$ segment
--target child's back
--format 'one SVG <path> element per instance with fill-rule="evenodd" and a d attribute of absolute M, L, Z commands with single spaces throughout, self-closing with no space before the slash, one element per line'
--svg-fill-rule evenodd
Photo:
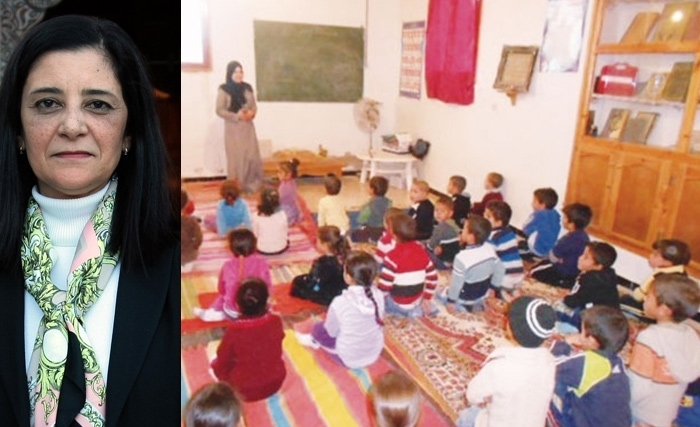
<path fill-rule="evenodd" d="M 324 179 L 324 184 L 327 195 L 320 199 L 318 205 L 318 218 L 317 222 L 319 227 L 332 225 L 340 228 L 342 235 L 349 231 L 350 227 L 349 219 L 344 202 L 339 193 L 342 187 L 341 179 L 333 174 L 329 174 Z"/>
<path fill-rule="evenodd" d="M 523 227 L 523 231 L 526 236 L 530 251 L 535 255 L 539 257 L 546 257 L 556 243 L 561 227 L 561 219 L 560 215 L 554 208 L 558 200 L 558 195 L 552 188 L 542 188 L 534 191 L 533 200 L 533 206 L 534 210 Z"/>
<path fill-rule="evenodd" d="M 547 349 L 540 347 L 543 341 L 554 332 L 555 316 L 551 307 L 543 300 L 530 297 L 521 297 L 514 300 L 509 309 L 506 334 L 513 345 L 496 348 L 489 356 L 467 387 L 467 399 L 472 406 L 461 413 L 457 423 L 458 427 L 469 426 L 502 427 L 525 426 L 539 427 L 544 426 L 547 412 L 554 388 L 555 378 L 555 360 Z"/>
<path fill-rule="evenodd" d="M 516 235 L 508 225 L 503 227 L 494 229 L 491 233 L 488 241 L 494 248 L 504 270 L 504 276 L 502 281 L 500 287 L 507 290 L 514 290 L 524 278 L 524 268 L 522 259 L 518 250 Z"/>
<path fill-rule="evenodd" d="M 283 209 L 279 209 L 279 194 L 276 189 L 268 188 L 264 188 L 260 195 L 260 203 L 258 207 L 258 212 L 253 219 L 253 231 L 257 237 L 257 247 L 259 252 L 263 254 L 275 254 L 280 253 L 287 249 L 288 245 L 288 224 L 287 217 Z"/>
<path fill-rule="evenodd" d="M 198 220 L 192 216 L 188 209 L 190 202 L 187 192 L 181 189 L 181 265 L 184 266 L 197 258 L 203 237 L 201 229 Z"/>
<path fill-rule="evenodd" d="M 271 282 L 270 268 L 265 258 L 257 253 L 254 253 L 247 256 L 235 256 L 224 263 L 220 272 L 217 286 L 219 295 L 210 307 L 216 310 L 221 311 L 237 312 L 238 308 L 236 304 L 236 294 L 241 282 L 247 278 L 256 277 L 261 279 L 268 285 L 268 291 L 271 291 L 272 281 Z"/>

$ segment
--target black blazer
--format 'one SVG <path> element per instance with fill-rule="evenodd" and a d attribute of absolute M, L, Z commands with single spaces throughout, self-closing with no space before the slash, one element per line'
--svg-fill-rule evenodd
<path fill-rule="evenodd" d="M 146 271 L 121 271 L 117 296 L 108 378 L 106 404 L 106 426 L 180 426 L 180 250 L 179 244 L 165 250 L 163 256 Z M 29 399 L 24 356 L 24 288 L 21 270 L 14 273 L 0 273 L 0 425 L 29 427 Z"/>

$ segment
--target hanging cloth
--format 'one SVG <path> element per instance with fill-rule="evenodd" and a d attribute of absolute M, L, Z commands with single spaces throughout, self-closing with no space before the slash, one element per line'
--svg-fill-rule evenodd
<path fill-rule="evenodd" d="M 107 251 L 117 184 L 115 179 L 110 184 L 103 198 L 82 231 L 67 280 L 67 290 L 63 291 L 54 285 L 51 280 L 55 251 L 48 235 L 41 209 L 33 197 L 29 200 L 22 240 L 21 257 L 26 290 L 36 301 L 43 313 L 29 366 L 28 381 L 33 426 L 38 427 L 58 425 L 104 426 L 106 387 L 94 351 L 89 342 L 84 326 L 84 316 L 101 295 L 118 261 L 118 254 Z"/>
<path fill-rule="evenodd" d="M 481 0 L 430 0 L 426 36 L 425 71 L 427 94 L 429 98 L 434 98 L 449 103 L 468 105 L 473 104 L 477 53 Z"/>

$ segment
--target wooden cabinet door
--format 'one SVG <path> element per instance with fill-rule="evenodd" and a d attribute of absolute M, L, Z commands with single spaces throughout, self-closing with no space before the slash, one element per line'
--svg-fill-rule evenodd
<path fill-rule="evenodd" d="M 608 228 L 611 235 L 637 248 L 648 248 L 658 237 L 658 230 L 668 187 L 671 161 L 666 159 L 653 157 L 643 152 L 621 152 L 615 168 L 615 175 L 612 187 L 611 199 L 613 206 L 611 210 L 613 214 Z"/>
<path fill-rule="evenodd" d="M 566 203 L 582 203 L 590 206 L 593 212 L 593 218 L 590 226 L 592 231 L 602 232 L 601 226 L 605 223 L 605 214 L 607 205 L 608 195 L 613 170 L 612 165 L 613 160 L 610 151 L 594 146 L 578 145 L 572 165 L 568 186 Z"/>
<path fill-rule="evenodd" d="M 666 229 L 660 229 L 661 238 L 676 238 L 684 241 L 689 244 L 693 260 L 690 266 L 696 270 L 700 270 L 700 164 L 682 164 L 672 170 L 671 185 L 673 192 L 673 201 L 668 213 L 669 221 Z"/>

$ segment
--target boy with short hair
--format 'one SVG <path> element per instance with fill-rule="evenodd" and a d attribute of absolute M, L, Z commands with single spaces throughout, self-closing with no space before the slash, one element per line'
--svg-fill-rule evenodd
<path fill-rule="evenodd" d="M 524 278 L 524 266 L 518 250 L 516 237 L 509 224 L 512 215 L 512 211 L 509 205 L 503 201 L 492 201 L 487 206 L 484 213 L 484 217 L 490 222 L 492 229 L 488 241 L 494 248 L 499 259 L 503 266 L 504 272 L 503 281 L 499 284 L 495 284 L 497 296 L 502 296 L 504 292 L 511 296 L 513 292 L 518 288 Z"/>
<path fill-rule="evenodd" d="M 487 191 L 480 202 L 474 203 L 471 208 L 470 213 L 477 215 L 483 215 L 486 206 L 492 201 L 497 201 L 495 200 L 503 201 L 503 197 L 500 190 L 504 180 L 503 176 L 499 173 L 495 172 L 491 172 L 487 174 L 484 184 L 484 187 Z"/>
<path fill-rule="evenodd" d="M 506 336 L 513 345 L 496 348 L 488 357 L 480 370 L 469 383 L 466 394 L 470 406 L 460 412 L 456 425 L 460 427 L 484 426 L 488 427 L 513 426 L 544 426 L 555 383 L 555 357 L 545 348 L 540 345 L 554 333 L 555 315 L 551 307 L 544 300 L 527 296 L 516 298 L 509 306 L 506 328 Z"/>
<path fill-rule="evenodd" d="M 415 180 L 410 189 L 409 195 L 412 205 L 408 211 L 409 216 L 415 220 L 416 224 L 416 239 L 421 241 L 429 239 L 433 232 L 434 210 L 434 205 L 428 198 L 430 189 L 429 185 L 426 181 L 420 180 Z"/>
<path fill-rule="evenodd" d="M 681 322 L 697 313 L 700 303 L 700 288 L 693 280 L 681 274 L 674 273 L 658 275 L 653 279 L 644 301 L 644 314 L 657 321 L 638 334 L 629 362 L 632 416 L 638 426 L 670 426 L 676 417 L 681 399 L 689 383 L 700 377 L 700 337 L 691 327 Z"/>
<path fill-rule="evenodd" d="M 617 277 L 612 267 L 617 257 L 616 250 L 610 244 L 595 241 L 588 244 L 578 260 L 578 267 L 581 272 L 569 294 L 553 305 L 558 313 L 558 319 L 563 322 L 568 323 L 580 330 L 581 316 L 582 311 L 594 305 L 603 305 L 619 309 L 619 299 L 616 287 Z"/>
<path fill-rule="evenodd" d="M 439 270 L 450 269 L 455 256 L 460 250 L 460 230 L 452 218 L 453 212 L 453 203 L 451 199 L 443 196 L 438 199 L 435 204 L 435 217 L 436 225 L 430 238 L 426 243 L 426 247 L 433 263 Z"/>
<path fill-rule="evenodd" d="M 424 247 L 415 240 L 416 232 L 415 221 L 405 213 L 400 213 L 393 217 L 391 222 L 393 234 L 396 240 L 396 247 L 385 255 L 378 282 L 378 288 L 386 293 L 385 312 L 389 314 L 412 318 L 431 314 L 433 308 L 430 302 L 437 284 L 438 274 Z"/>
<path fill-rule="evenodd" d="M 341 179 L 334 174 L 330 173 L 324 179 L 324 185 L 327 195 L 321 198 L 318 203 L 318 211 L 317 222 L 319 227 L 326 226 L 334 226 L 338 227 L 343 235 L 350 229 L 350 224 L 349 219 L 343 199 L 339 195 L 342 185 Z"/>
<path fill-rule="evenodd" d="M 583 312 L 581 333 L 567 336 L 565 341 L 556 341 L 551 350 L 557 359 L 555 392 L 550 407 L 554 423 L 560 427 L 627 427 L 631 426 L 630 395 L 630 387 L 623 360 L 617 355 L 628 339 L 629 331 L 628 321 L 619 309 L 605 306 L 595 306 Z M 576 347 L 583 351 L 573 351 Z"/>
<path fill-rule="evenodd" d="M 242 407 L 240 399 L 230 385 L 224 382 L 219 381 L 204 385 L 191 396 L 184 409 L 184 427 L 204 427 L 217 426 L 236 427 L 241 425 L 241 419 Z"/>
<path fill-rule="evenodd" d="M 541 282 L 571 290 L 579 273 L 577 265 L 579 259 L 590 239 L 585 230 L 589 224 L 593 215 L 590 207 L 584 204 L 573 203 L 563 207 L 563 226 L 568 232 L 558 240 L 548 255 L 548 260 L 543 261 L 532 269 L 530 273 L 533 278 Z"/>
<path fill-rule="evenodd" d="M 358 217 L 359 228 L 351 232 L 351 239 L 355 242 L 376 242 L 381 236 L 384 230 L 383 223 L 386 210 L 392 206 L 392 201 L 385 196 L 388 189 L 388 181 L 385 177 L 379 176 L 374 176 L 369 181 L 370 200 L 361 207 Z"/>
<path fill-rule="evenodd" d="M 485 302 L 489 289 L 496 283 L 501 284 L 503 277 L 503 266 L 499 261 L 493 246 L 485 243 L 491 231 L 491 225 L 485 218 L 478 216 L 470 216 L 464 226 L 461 237 L 466 246 L 463 250 L 458 253 L 454 260 L 452 274 L 447 292 L 447 298 L 446 305 L 447 311 L 454 315 L 458 310 L 475 311 L 485 310 Z"/>
<path fill-rule="evenodd" d="M 554 208 L 558 201 L 558 196 L 555 190 L 551 188 L 539 188 L 534 191 L 532 204 L 533 212 L 527 220 L 522 230 L 526 240 L 526 248 L 522 248 L 521 255 L 528 258 L 545 258 L 556 242 L 560 229 L 560 215 Z"/>
<path fill-rule="evenodd" d="M 661 274 L 676 273 L 687 275 L 685 267 L 690 262 L 691 256 L 690 249 L 686 243 L 677 239 L 662 239 L 657 241 L 652 245 L 653 251 L 649 256 L 648 261 L 649 266 L 654 269 L 651 274 L 642 285 L 630 284 L 630 288 L 622 286 L 617 286 L 621 296 L 621 307 L 625 312 L 641 318 L 643 320 L 649 320 L 643 316 L 643 302 L 646 295 L 648 294 L 651 283 L 657 275 Z"/>
<path fill-rule="evenodd" d="M 466 178 L 460 175 L 454 175 L 449 178 L 447 189 L 447 192 L 452 199 L 453 205 L 453 213 L 452 218 L 460 229 L 463 227 L 464 222 L 468 216 L 471 208 L 471 202 L 469 193 L 465 193 L 467 182 Z"/>

